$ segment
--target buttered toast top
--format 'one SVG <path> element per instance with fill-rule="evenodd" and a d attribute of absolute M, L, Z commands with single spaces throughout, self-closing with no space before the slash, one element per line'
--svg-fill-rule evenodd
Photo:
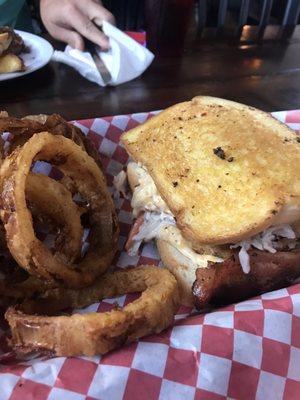
<path fill-rule="evenodd" d="M 214 244 L 235 243 L 264 230 L 268 226 L 284 223 L 293 223 L 300 220 L 300 148 L 299 137 L 290 129 L 266 113 L 250 107 L 225 100 L 208 97 L 196 97 L 192 101 L 181 103 L 169 108 L 145 123 L 124 134 L 122 140 L 129 154 L 146 168 L 153 179 L 159 193 L 176 219 L 176 223 L 186 238 L 193 242 Z"/>

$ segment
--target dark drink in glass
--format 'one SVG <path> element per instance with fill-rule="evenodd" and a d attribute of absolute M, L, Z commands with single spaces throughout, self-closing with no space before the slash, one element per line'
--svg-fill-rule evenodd
<path fill-rule="evenodd" d="M 184 47 L 185 38 L 189 25 L 191 15 L 195 5 L 195 0 L 145 0 L 145 14 L 147 47 L 156 55 L 169 56 L 178 56 L 182 54 Z"/>

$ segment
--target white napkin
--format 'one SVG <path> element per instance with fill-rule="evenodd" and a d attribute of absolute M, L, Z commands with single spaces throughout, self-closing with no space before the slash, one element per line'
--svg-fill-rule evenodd
<path fill-rule="evenodd" d="M 105 34 L 109 38 L 110 48 L 109 52 L 103 52 L 99 49 L 98 53 L 106 67 L 111 74 L 112 78 L 108 85 L 115 86 L 131 80 L 139 76 L 146 70 L 153 60 L 154 56 L 151 52 L 124 33 L 106 21 L 103 21 L 102 29 Z M 55 51 L 51 60 L 64 63 L 74 68 L 83 76 L 89 80 L 95 82 L 101 86 L 106 86 L 95 65 L 90 53 L 86 52 L 82 52 L 67 45 L 64 51 Z"/>

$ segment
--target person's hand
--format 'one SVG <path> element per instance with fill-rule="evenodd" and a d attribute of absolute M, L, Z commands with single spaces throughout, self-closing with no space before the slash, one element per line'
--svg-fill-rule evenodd
<path fill-rule="evenodd" d="M 80 50 L 84 50 L 84 37 L 100 46 L 103 50 L 107 50 L 109 47 L 108 39 L 99 28 L 104 20 L 109 22 L 115 24 L 114 16 L 107 10 L 102 5 L 101 1 L 93 0 L 40 0 L 40 11 L 42 20 L 47 30 L 54 38 L 67 43 L 72 47 Z"/>

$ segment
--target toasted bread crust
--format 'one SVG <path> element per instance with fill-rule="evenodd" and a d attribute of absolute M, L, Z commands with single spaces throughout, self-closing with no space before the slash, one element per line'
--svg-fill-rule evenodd
<path fill-rule="evenodd" d="M 257 233 L 269 226 L 283 207 L 288 204 L 300 205 L 300 145 L 296 133 L 270 115 L 254 108 L 222 99 L 198 96 L 189 102 L 181 103 L 169 108 L 145 123 L 124 134 L 122 140 L 127 150 L 134 160 L 146 166 L 160 193 L 177 220 L 177 224 L 186 238 L 194 243 L 221 244 L 237 242 Z"/>

